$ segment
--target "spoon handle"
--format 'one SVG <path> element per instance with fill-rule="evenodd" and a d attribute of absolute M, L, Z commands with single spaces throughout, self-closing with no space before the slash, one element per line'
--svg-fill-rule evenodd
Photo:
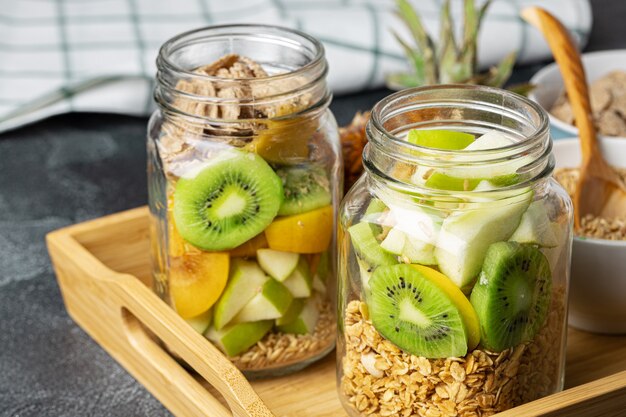
<path fill-rule="evenodd" d="M 525 9 L 521 12 L 522 18 L 541 31 L 546 39 L 560 70 L 573 112 L 576 124 L 579 130 L 580 141 L 583 163 L 587 163 L 598 155 L 600 155 L 596 137 L 596 132 L 592 117 L 589 93 L 584 70 L 579 52 L 566 28 L 551 14 L 542 8 L 533 6 Z"/>

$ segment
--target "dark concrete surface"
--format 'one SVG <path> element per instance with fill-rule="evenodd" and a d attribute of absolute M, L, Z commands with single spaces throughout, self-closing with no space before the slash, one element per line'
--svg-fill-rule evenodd
<path fill-rule="evenodd" d="M 66 314 L 44 244 L 44 237 L 47 232 L 74 223 L 146 204 L 145 154 L 144 143 L 146 119 L 114 115 L 90 114 L 69 114 L 56 117 L 0 135 L 0 417 L 81 416 L 169 416 L 168 412 L 75 324 Z M 595 23 L 587 50 L 626 48 L 626 0 L 593 0 Z M 356 110 L 367 109 L 388 93 L 385 89 L 336 98 L 332 107 L 340 124 L 347 123 Z M 539 66 L 516 70 L 515 81 L 526 80 Z"/>

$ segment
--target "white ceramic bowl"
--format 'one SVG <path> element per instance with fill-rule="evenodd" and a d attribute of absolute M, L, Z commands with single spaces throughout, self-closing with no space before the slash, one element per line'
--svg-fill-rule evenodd
<path fill-rule="evenodd" d="M 613 241 L 597 239 L 574 238 L 572 256 L 569 307 L 569 324 L 583 330 L 602 333 L 626 333 L 626 241 Z M 578 167 L 581 161 L 578 139 L 562 139 L 554 141 L 554 151 L 557 167 Z M 608 162 L 614 166 L 626 167 L 626 139 L 613 139 L 605 138 L 599 143 Z"/>
<path fill-rule="evenodd" d="M 528 96 L 535 101 L 548 111 L 552 106 L 564 88 L 563 81 L 556 62 L 548 65 L 539 71 L 531 78 L 530 83 L 535 85 L 536 87 Z M 582 55 L 582 60 L 585 70 L 588 82 L 592 82 L 615 70 L 621 70 L 626 71 L 626 50 L 611 50 L 607 51 L 602 51 L 586 53 Z M 564 122 L 549 114 L 551 124 L 560 130 L 572 136 L 578 136 L 578 130 L 574 125 Z"/>

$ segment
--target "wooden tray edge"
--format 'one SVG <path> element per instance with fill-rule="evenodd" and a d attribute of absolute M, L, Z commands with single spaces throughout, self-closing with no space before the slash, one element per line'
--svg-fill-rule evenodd
<path fill-rule="evenodd" d="M 74 238 L 81 233 L 97 231 L 119 221 L 132 221 L 148 214 L 144 207 L 66 227 L 49 233 L 46 237 L 48 249 L 67 311 L 74 320 L 83 329 L 173 413 L 180 416 L 273 416 L 238 369 L 211 344 L 194 331 L 159 298 L 134 276 L 111 271 Z M 222 395 L 230 407 L 230 412 L 203 386 L 151 337 L 150 333 L 157 337 L 180 355 L 182 359 Z"/>
<path fill-rule="evenodd" d="M 133 221 L 148 215 L 147 207 L 140 207 L 63 228 L 49 233 L 46 237 L 48 248 L 68 312 L 77 323 L 130 373 L 171 411 L 178 416 L 213 416 L 230 415 L 219 402 L 196 382 L 197 386 L 192 383 L 193 377 L 159 346 L 160 354 L 153 346 L 145 347 L 154 357 L 147 359 L 142 355 L 129 355 L 128 349 L 136 351 L 127 337 L 129 321 L 132 333 L 138 330 L 131 319 L 122 319 L 123 323 L 114 330 L 124 346 L 122 350 L 116 342 L 102 338 L 99 331 L 103 323 L 95 319 L 98 312 L 89 305 L 87 309 L 75 308 L 82 300 L 80 294 L 85 288 L 72 288 L 76 281 L 82 282 L 89 291 L 97 289 L 117 308 L 116 315 L 121 311 L 128 311 L 162 340 L 172 346 L 176 346 L 183 357 L 194 369 L 224 396 L 235 416 L 272 416 L 271 411 L 266 407 L 240 372 L 215 348 L 196 333 L 161 300 L 132 275 L 116 273 L 104 265 L 75 239 L 76 235 L 87 231 L 92 232 L 122 221 Z M 500 413 L 493 417 L 555 417 L 561 415 L 571 417 L 622 416 L 626 405 L 626 371 L 622 371 Z M 142 368 L 155 368 L 155 361 L 162 361 L 168 365 L 156 370 L 160 381 L 156 383 L 150 380 L 155 375 L 144 375 Z M 178 385 L 167 379 L 173 377 L 187 382 L 176 391 L 177 398 L 165 394 L 164 385 L 169 389 Z M 193 407 L 181 406 L 180 398 L 190 401 Z"/>

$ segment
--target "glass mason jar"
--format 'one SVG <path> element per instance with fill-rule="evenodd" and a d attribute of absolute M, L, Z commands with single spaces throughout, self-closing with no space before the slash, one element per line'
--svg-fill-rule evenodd
<path fill-rule="evenodd" d="M 374 107 L 367 131 L 369 142 L 363 154 L 365 173 L 347 194 L 340 209 L 338 273 L 339 277 L 338 380 L 340 397 L 349 415 L 454 416 L 487 416 L 563 389 L 568 280 L 571 251 L 572 202 L 551 176 L 554 166 L 547 116 L 539 106 L 514 93 L 494 88 L 449 85 L 405 90 L 385 98 Z"/>
<path fill-rule="evenodd" d="M 333 304 L 335 287 L 334 250 L 336 213 L 342 188 L 342 169 L 337 125 L 328 107 L 332 97 L 326 83 L 327 65 L 322 44 L 307 35 L 289 29 L 257 25 L 214 26 L 186 33 L 167 41 L 159 51 L 155 98 L 159 107 L 148 124 L 148 167 L 149 201 L 152 224 L 154 290 L 196 329 L 220 348 L 241 370 L 252 376 L 274 375 L 298 370 L 333 350 L 336 330 Z"/>

